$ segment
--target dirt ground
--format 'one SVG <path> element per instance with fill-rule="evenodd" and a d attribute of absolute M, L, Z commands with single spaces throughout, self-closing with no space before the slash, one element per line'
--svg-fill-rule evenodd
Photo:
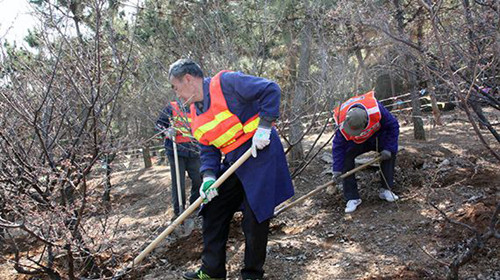
<path fill-rule="evenodd" d="M 379 200 L 377 190 L 381 183 L 377 166 L 360 172 L 357 176 L 363 202 L 353 214 L 344 214 L 345 203 L 337 190 L 332 194 L 322 192 L 272 219 L 265 267 L 267 279 L 444 279 L 447 265 L 457 253 L 463 252 L 465 241 L 474 235 L 465 228 L 450 224 L 431 205 L 436 206 L 451 218 L 474 227 L 483 232 L 490 223 L 491 216 L 500 197 L 500 165 L 478 140 L 465 116 L 457 111 L 443 115 L 445 126 L 426 125 L 427 142 L 413 140 L 413 127 L 401 117 L 400 151 L 398 155 L 394 190 L 400 197 L 399 201 L 391 203 Z M 117 267 L 131 261 L 168 225 L 173 214 L 170 204 L 170 174 L 168 166 L 158 166 L 145 170 L 139 165 L 113 174 L 113 203 L 111 213 L 88 220 L 87 226 L 102 225 L 104 219 L 113 237 L 106 244 L 113 253 L 113 265 Z M 202 247 L 200 222 L 197 218 L 197 226 L 190 236 L 182 238 L 172 234 L 144 260 L 139 268 L 124 277 L 130 279 L 181 279 L 180 275 L 199 266 Z M 500 239 L 490 239 L 473 259 L 460 269 L 460 279 L 500 279 Z M 243 259 L 244 239 L 240 225 L 241 217 L 238 212 L 233 221 L 227 249 L 227 261 L 228 279 L 238 279 Z M 297 198 L 330 180 L 327 172 L 331 165 L 319 156 L 294 182 Z M 500 151 L 500 146 L 489 132 L 482 131 L 493 150 Z M 4 263 L 2 269 L 4 276 L 10 268 Z M 324 151 L 327 156 L 331 151 L 330 143 Z M 325 142 L 332 132 L 321 137 Z M 497 122 L 500 115 L 489 118 Z M 21 279 L 12 274 L 8 279 Z M 312 143 L 314 135 L 306 139 Z M 496 112 L 486 111 L 490 116 Z"/>

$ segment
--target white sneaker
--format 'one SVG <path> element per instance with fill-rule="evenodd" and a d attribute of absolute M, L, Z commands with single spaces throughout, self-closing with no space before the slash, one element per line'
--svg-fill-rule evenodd
<path fill-rule="evenodd" d="M 357 206 L 359 206 L 361 204 L 362 200 L 360 199 L 352 199 L 354 200 L 349 200 L 346 205 L 345 212 L 346 213 L 350 213 L 356 210 Z"/>
<path fill-rule="evenodd" d="M 379 192 L 379 198 L 385 200 L 389 202 L 393 202 L 399 199 L 399 197 L 391 191 L 383 188 L 381 188 Z"/>

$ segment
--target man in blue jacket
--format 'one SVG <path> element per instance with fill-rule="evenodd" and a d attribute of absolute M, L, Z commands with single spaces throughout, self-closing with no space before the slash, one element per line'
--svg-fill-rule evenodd
<path fill-rule="evenodd" d="M 334 137 L 332 150 L 333 164 L 333 179 L 339 181 L 341 174 L 352 170 L 355 166 L 355 158 L 360 155 L 369 151 L 376 151 L 380 152 L 381 160 L 380 164 L 382 172 L 381 177 L 382 185 L 379 192 L 379 197 L 390 202 L 397 200 L 398 196 L 393 193 L 391 189 L 394 185 L 394 172 L 396 156 L 398 149 L 399 125 L 397 119 L 380 103 L 375 99 L 374 92 L 372 91 L 362 95 L 353 97 L 334 110 L 334 118 L 339 128 Z M 355 211 L 362 201 L 359 195 L 355 175 L 352 175 L 342 180 L 344 193 L 344 197 L 347 202 L 345 212 L 348 213 Z"/>
<path fill-rule="evenodd" d="M 292 183 L 282 145 L 277 132 L 271 124 L 278 118 L 281 90 L 277 84 L 266 79 L 243 74 L 239 72 L 222 71 L 212 78 L 204 78 L 203 73 L 199 66 L 190 59 L 181 59 L 171 65 L 169 71 L 169 80 L 178 96 L 191 104 L 192 134 L 201 142 L 201 169 L 203 181 L 200 191 L 205 203 L 201 211 L 203 219 L 203 239 L 202 266 L 195 272 L 190 272 L 183 275 L 184 279 L 226 279 L 226 244 L 228 237 L 230 221 L 237 210 L 242 209 L 243 215 L 242 227 L 245 234 L 245 247 L 244 266 L 241 273 L 243 279 L 262 279 L 264 272 L 263 267 L 265 260 L 270 220 L 275 212 L 273 208 L 294 195 Z M 245 162 L 217 189 L 211 188 L 217 177 L 221 174 L 251 147 L 254 155 Z"/>
<path fill-rule="evenodd" d="M 182 121 L 188 118 L 179 117 L 180 121 L 175 121 L 176 116 L 185 116 L 189 110 L 176 102 L 172 102 L 163 109 L 156 123 L 156 127 L 165 136 L 164 145 L 167 157 L 170 165 L 172 189 L 172 195 L 171 199 L 174 210 L 174 215 L 173 220 L 181 214 L 177 190 L 177 180 L 180 179 L 181 193 L 181 198 L 184 205 L 186 200 L 185 189 L 185 172 L 190 178 L 192 183 L 189 200 L 191 204 L 199 198 L 199 189 L 202 180 L 200 172 L 200 150 L 199 145 L 194 139 L 190 139 L 189 136 L 183 136 L 182 132 L 185 126 L 189 126 L 189 124 L 182 124 Z M 180 178 L 176 178 L 176 172 L 172 138 L 173 140 L 175 136 L 178 158 L 178 162 Z"/>

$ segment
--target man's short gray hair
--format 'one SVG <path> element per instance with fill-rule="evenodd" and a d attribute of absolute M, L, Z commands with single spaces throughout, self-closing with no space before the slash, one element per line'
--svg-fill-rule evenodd
<path fill-rule="evenodd" d="M 203 78 L 203 72 L 198 64 L 193 61 L 194 60 L 188 59 L 180 59 L 170 65 L 169 70 L 168 76 L 169 80 L 171 80 L 173 76 L 174 77 L 178 79 L 182 78 L 184 75 L 189 74 L 195 77 Z"/>

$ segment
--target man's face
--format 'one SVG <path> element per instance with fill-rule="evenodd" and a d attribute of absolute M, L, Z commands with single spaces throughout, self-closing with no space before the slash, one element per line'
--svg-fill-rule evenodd
<path fill-rule="evenodd" d="M 193 82 L 193 78 L 190 74 L 186 74 L 186 75 L 180 78 L 172 77 L 170 81 L 171 84 L 173 89 L 179 98 L 186 102 L 191 103 L 193 102 L 193 98 L 196 92 L 195 91 L 194 83 Z"/>

